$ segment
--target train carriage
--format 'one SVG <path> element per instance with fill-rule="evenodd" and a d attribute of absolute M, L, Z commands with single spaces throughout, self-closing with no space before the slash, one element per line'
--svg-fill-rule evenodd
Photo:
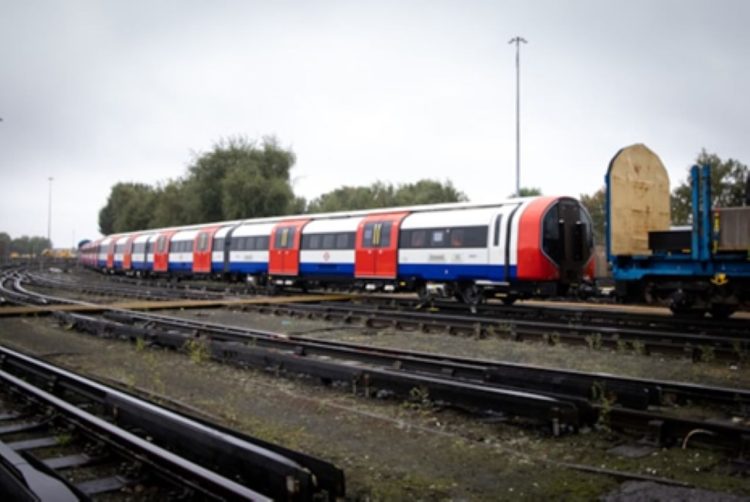
<path fill-rule="evenodd" d="M 228 265 L 228 274 L 236 276 L 245 276 L 254 281 L 261 281 L 268 273 L 270 235 L 275 223 L 254 223 L 250 222 L 239 226 L 232 232 L 229 238 Z"/>
<path fill-rule="evenodd" d="M 363 217 L 345 217 L 343 218 L 314 220 L 303 228 L 300 254 L 299 275 L 304 278 L 312 281 L 329 282 L 343 282 L 350 281 L 354 277 L 355 259 L 355 241 L 357 229 Z"/>
<path fill-rule="evenodd" d="M 168 272 L 182 275 L 186 275 L 192 273 L 195 241 L 198 234 L 198 230 L 182 230 L 173 234 L 168 245 L 168 263 L 167 268 Z"/>

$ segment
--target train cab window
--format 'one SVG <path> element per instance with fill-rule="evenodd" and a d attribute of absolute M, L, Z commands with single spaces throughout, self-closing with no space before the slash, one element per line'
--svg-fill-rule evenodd
<path fill-rule="evenodd" d="M 560 233 L 560 225 L 558 207 L 556 204 L 546 214 L 543 221 L 543 235 L 542 239 L 544 252 L 555 262 L 559 262 L 562 252 L 563 242 Z"/>
<path fill-rule="evenodd" d="M 493 246 L 499 246 L 501 229 L 502 217 L 502 215 L 498 215 L 495 221 L 494 228 Z"/>

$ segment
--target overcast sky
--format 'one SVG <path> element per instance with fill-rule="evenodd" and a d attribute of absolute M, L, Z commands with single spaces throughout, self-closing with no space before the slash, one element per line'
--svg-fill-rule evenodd
<path fill-rule="evenodd" d="M 0 224 L 0 229 L 13 235 L 47 233 L 48 177 L 52 176 L 52 239 L 58 247 L 98 235 L 97 215 L 116 181 L 155 183 L 183 175 L 191 158 L 224 137 L 273 135 L 296 152 L 298 161 L 292 173 L 295 191 L 309 199 L 344 184 L 405 183 L 428 177 L 450 181 L 474 201 L 500 200 L 515 190 L 515 52 L 508 40 L 519 34 L 528 40 L 521 53 L 522 186 L 540 187 L 546 194 L 589 194 L 601 186 L 609 159 L 623 146 L 642 141 L 661 156 L 675 184 L 702 148 L 750 164 L 750 1 L 339 1 L 76 1 L 0 0 Z"/>

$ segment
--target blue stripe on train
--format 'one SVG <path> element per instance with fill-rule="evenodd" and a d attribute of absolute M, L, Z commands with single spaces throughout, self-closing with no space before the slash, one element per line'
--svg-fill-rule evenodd
<path fill-rule="evenodd" d="M 192 262 L 168 262 L 168 271 L 185 272 L 192 272 Z"/>
<path fill-rule="evenodd" d="M 423 279 L 437 281 L 470 280 L 479 280 L 505 281 L 505 266 L 501 265 L 480 265 L 458 264 L 399 264 L 398 269 L 398 274 L 399 278 L 417 277 Z M 510 278 L 515 280 L 517 273 L 516 266 L 510 266 Z"/>
<path fill-rule="evenodd" d="M 132 265 L 132 269 L 137 270 L 149 270 L 153 267 L 150 266 L 151 264 L 144 261 L 133 261 L 131 267 Z"/>
<path fill-rule="evenodd" d="M 268 262 L 229 262 L 229 273 L 239 273 L 252 274 L 267 273 L 268 269 Z M 223 270 L 223 262 L 221 268 L 220 266 L 219 270 Z"/>
<path fill-rule="evenodd" d="M 300 275 L 305 276 L 354 277 L 354 263 L 300 263 Z"/>

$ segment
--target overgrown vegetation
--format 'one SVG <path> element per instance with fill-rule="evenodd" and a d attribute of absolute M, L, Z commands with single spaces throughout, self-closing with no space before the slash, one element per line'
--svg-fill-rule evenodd
<path fill-rule="evenodd" d="M 99 228 L 103 235 L 144 229 L 228 220 L 313 212 L 323 212 L 445 202 L 464 201 L 468 199 L 448 181 L 421 180 L 414 183 L 399 185 L 377 182 L 369 186 L 342 186 L 309 202 L 294 193 L 290 175 L 297 158 L 290 148 L 282 147 L 274 137 L 265 137 L 260 142 L 238 137 L 220 141 L 209 152 L 195 156 L 183 177 L 166 181 L 155 186 L 139 183 L 118 183 L 113 186 L 106 204 L 99 212 Z"/>

